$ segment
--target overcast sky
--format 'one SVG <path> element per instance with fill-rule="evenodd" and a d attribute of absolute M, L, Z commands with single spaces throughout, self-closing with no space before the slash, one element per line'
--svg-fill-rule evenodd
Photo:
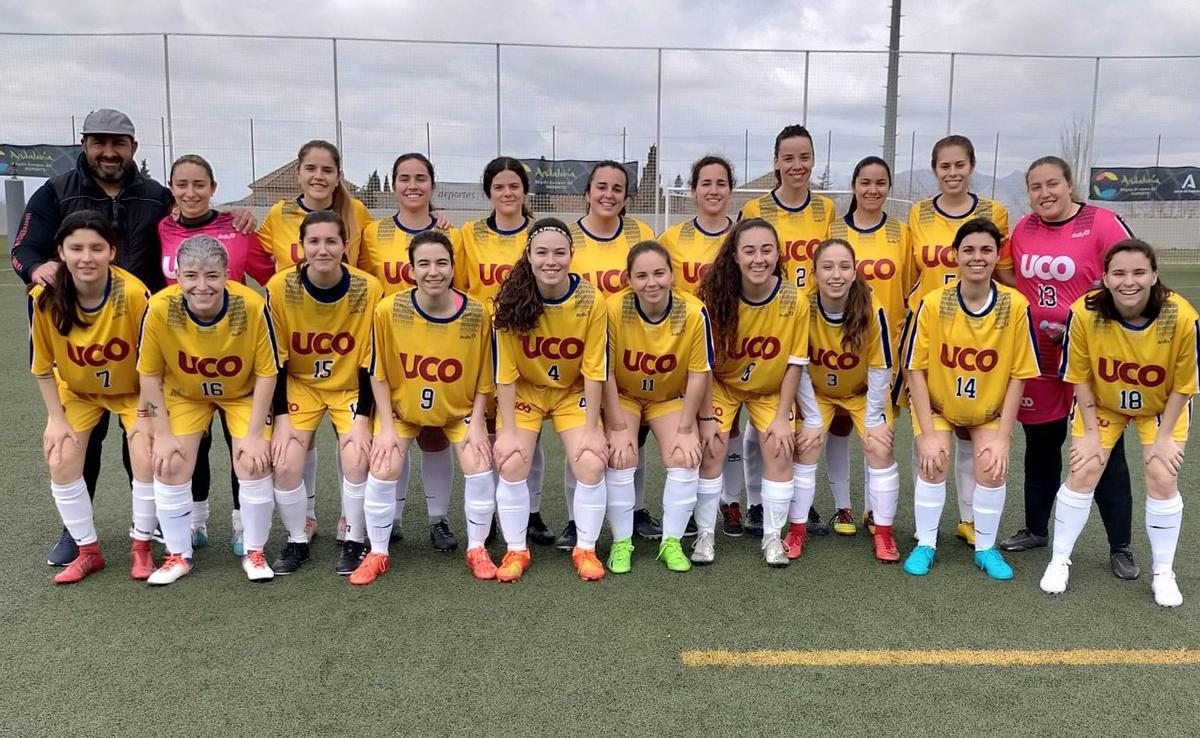
<path fill-rule="evenodd" d="M 647 2 L 398 2 L 383 0 L 259 3 L 238 0 L 35 3 L 0 0 L 0 14 L 9 32 L 240 33 L 519 43 L 881 51 L 888 45 L 888 2 L 713 2 L 706 0 Z M 314 137 L 334 138 L 332 49 L 329 41 L 197 39 L 173 37 L 170 42 L 174 154 L 196 151 L 212 159 L 226 198 L 243 195 L 248 181 L 286 162 L 301 142 Z M 496 88 L 494 47 L 339 42 L 339 97 L 347 175 L 360 184 L 372 169 L 386 169 L 396 154 L 411 149 L 430 150 L 443 180 L 471 181 L 496 149 Z M 655 137 L 657 56 L 653 51 L 568 51 L 507 47 L 501 52 L 501 138 L 505 154 L 568 158 L 644 158 Z M 1200 3 L 1174 1 L 908 0 L 902 26 L 902 51 L 1104 55 L 1186 54 L 1200 52 Z M 161 38 L 80 39 L 9 37 L 0 64 L 0 92 L 9 105 L 0 123 L 0 141 L 64 143 L 71 139 L 71 120 L 96 107 L 117 106 L 133 115 L 147 164 L 160 177 L 164 157 L 160 120 L 166 116 Z M 669 181 L 705 152 L 723 153 L 733 160 L 741 180 L 767 171 L 774 135 L 782 125 L 801 120 L 805 72 L 803 54 L 664 52 L 662 123 L 664 174 Z M 1064 122 L 1090 115 L 1094 61 L 959 57 L 955 64 L 953 130 L 972 136 L 980 151 L 980 173 L 1010 173 L 1040 154 L 1057 153 Z M 1163 164 L 1200 164 L 1200 139 L 1193 131 L 1200 114 L 1200 60 L 1112 61 L 1102 63 L 1095 146 L 1098 164 L 1153 164 L 1161 132 Z M 829 161 L 835 181 L 847 180 L 854 160 L 881 150 L 886 56 L 861 54 L 811 56 L 807 123 L 817 139 L 819 168 Z M 915 165 L 927 168 L 929 147 L 946 129 L 949 58 L 911 54 L 902 57 L 896 169 L 907 170 L 915 132 Z M 249 142 L 251 117 L 256 131 L 253 158 Z M 992 155 L 1000 133 L 999 160 Z"/>

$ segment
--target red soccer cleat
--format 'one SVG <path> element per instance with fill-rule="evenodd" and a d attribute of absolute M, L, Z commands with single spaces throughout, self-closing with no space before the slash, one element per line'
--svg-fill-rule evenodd
<path fill-rule="evenodd" d="M 54 576 L 53 580 L 55 584 L 67 584 L 80 582 L 89 575 L 104 569 L 105 563 L 97 542 L 78 546 L 78 556 L 61 572 Z"/>
<path fill-rule="evenodd" d="M 808 533 L 806 523 L 790 523 L 784 541 L 787 558 L 791 560 L 797 559 L 801 557 Z"/>

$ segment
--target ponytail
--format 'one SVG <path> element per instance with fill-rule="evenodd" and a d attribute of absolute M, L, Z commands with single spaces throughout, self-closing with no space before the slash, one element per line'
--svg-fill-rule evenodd
<path fill-rule="evenodd" d="M 875 165 L 882 166 L 887 174 L 890 192 L 892 181 L 892 173 L 889 164 L 882 158 L 875 156 L 868 156 L 861 160 L 854 168 L 851 180 L 851 197 L 848 209 L 845 215 L 850 216 L 857 210 L 857 197 L 853 192 L 855 184 L 863 168 L 870 165 Z"/>

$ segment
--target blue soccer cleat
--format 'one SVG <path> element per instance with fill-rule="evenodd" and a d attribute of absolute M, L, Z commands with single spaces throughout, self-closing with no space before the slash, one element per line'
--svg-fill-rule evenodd
<path fill-rule="evenodd" d="M 989 577 L 995 580 L 1010 580 L 1013 576 L 1013 571 L 1010 565 L 1005 561 L 997 548 L 993 547 L 980 551 L 976 551 L 974 560 L 977 566 L 987 573 Z"/>
<path fill-rule="evenodd" d="M 910 553 L 906 559 L 903 568 L 906 573 L 915 576 L 924 576 L 928 574 L 936 556 L 936 549 L 930 546 L 918 545 Z"/>

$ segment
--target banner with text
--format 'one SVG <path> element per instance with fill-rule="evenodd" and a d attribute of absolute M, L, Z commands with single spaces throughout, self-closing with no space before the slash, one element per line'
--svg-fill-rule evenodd
<path fill-rule="evenodd" d="M 0 175 L 36 177 L 48 178 L 71 170 L 75 167 L 81 148 L 77 145 L 64 146 L 48 145 L 18 145 L 0 144 Z"/>
<path fill-rule="evenodd" d="M 1200 200 L 1200 167 L 1184 166 L 1180 167 L 1152 167 L 1138 168 L 1130 167 L 1092 168 L 1089 198 L 1093 200 L 1112 201 L 1165 201 Z"/>
<path fill-rule="evenodd" d="M 530 194 L 563 195 L 581 195 L 585 193 L 588 176 L 598 161 L 570 160 L 526 159 L 522 160 L 530 179 Z M 628 175 L 628 196 L 636 195 L 638 184 L 638 161 L 622 163 Z"/>

